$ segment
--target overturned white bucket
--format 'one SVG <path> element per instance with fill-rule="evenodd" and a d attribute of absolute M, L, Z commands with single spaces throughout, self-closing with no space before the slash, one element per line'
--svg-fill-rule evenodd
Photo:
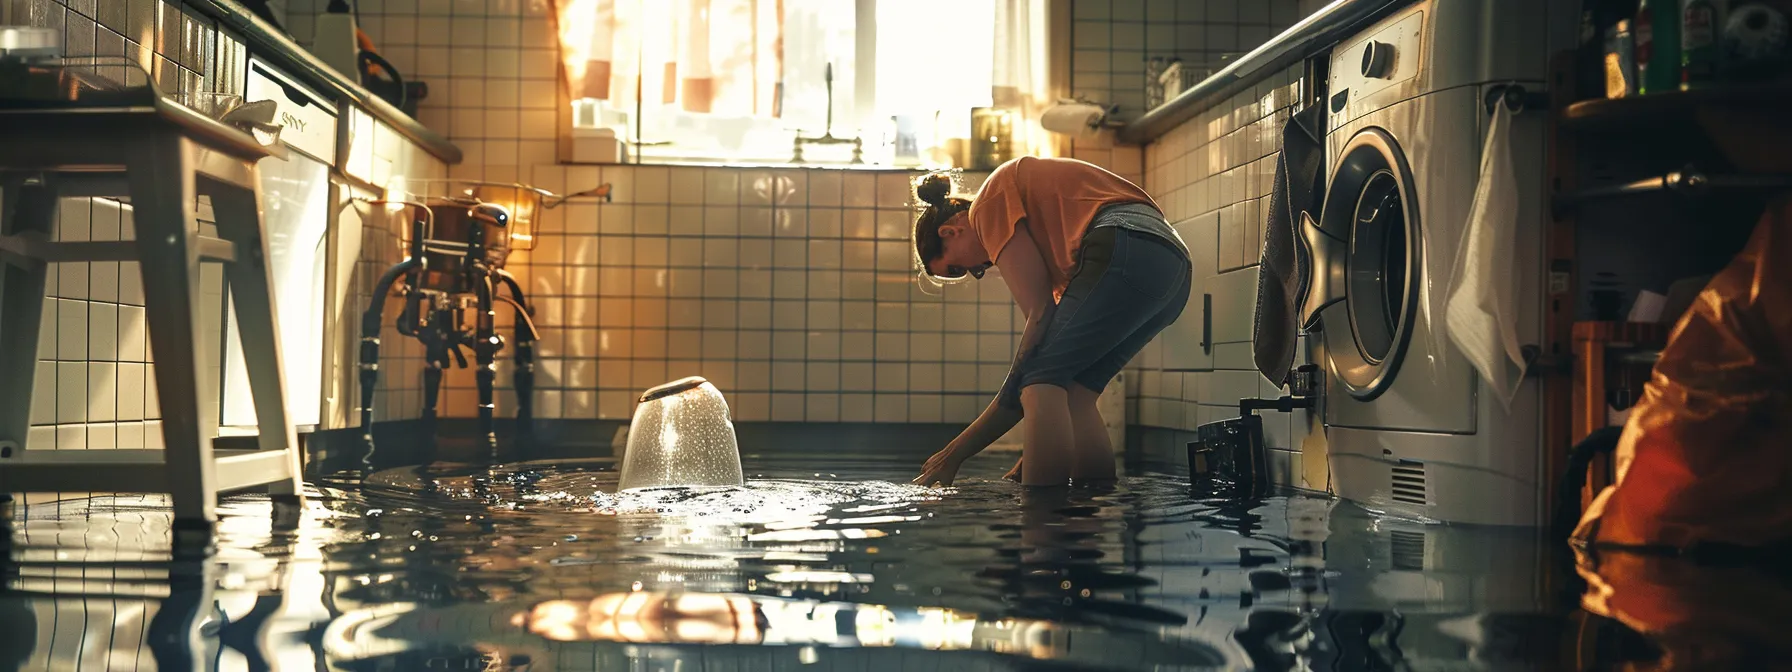
<path fill-rule="evenodd" d="M 701 377 L 690 377 L 653 388 L 642 394 L 630 425 L 621 471 L 619 489 L 696 486 L 727 486 L 743 484 L 744 478 L 735 434 L 726 402 L 718 389 Z"/>

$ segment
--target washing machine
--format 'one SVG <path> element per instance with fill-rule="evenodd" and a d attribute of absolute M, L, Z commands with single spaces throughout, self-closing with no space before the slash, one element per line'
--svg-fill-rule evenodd
<path fill-rule="evenodd" d="M 1322 404 L 1334 486 L 1339 496 L 1394 515 L 1447 522 L 1533 526 L 1542 524 L 1541 394 L 1535 379 L 1525 381 L 1508 408 L 1479 379 L 1471 364 L 1440 331 L 1458 248 L 1476 192 L 1483 144 L 1491 114 L 1485 100 L 1496 87 L 1516 84 L 1536 93 L 1545 90 L 1549 14 L 1546 0 L 1435 0 L 1412 3 L 1334 48 L 1330 64 L 1325 128 L 1326 188 L 1318 218 L 1299 226 L 1311 270 L 1300 317 L 1325 364 L 1326 388 Z M 1502 268 L 1525 280 L 1518 331 L 1523 344 L 1542 343 L 1543 151 L 1546 109 L 1513 116 L 1511 139 L 1521 202 L 1514 259 L 1497 261 Z"/>

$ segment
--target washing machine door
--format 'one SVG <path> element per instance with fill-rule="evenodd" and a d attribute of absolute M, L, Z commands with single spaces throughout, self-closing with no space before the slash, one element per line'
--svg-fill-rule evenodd
<path fill-rule="evenodd" d="M 1303 221 L 1302 241 L 1313 266 L 1302 306 L 1303 325 L 1323 331 L 1329 370 L 1353 397 L 1365 401 L 1378 397 L 1394 381 L 1409 343 L 1417 302 L 1422 237 L 1411 172 L 1396 140 L 1382 129 L 1370 127 L 1358 132 L 1344 147 L 1330 177 L 1319 221 Z"/>

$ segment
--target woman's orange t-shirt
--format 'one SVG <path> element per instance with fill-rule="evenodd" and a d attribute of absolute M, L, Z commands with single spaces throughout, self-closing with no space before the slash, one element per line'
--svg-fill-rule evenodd
<path fill-rule="evenodd" d="M 1023 219 L 1045 258 L 1055 301 L 1061 298 L 1076 267 L 1081 240 L 1099 209 L 1113 204 L 1140 203 L 1162 210 L 1141 188 L 1107 170 L 1078 159 L 1023 157 L 1002 164 L 987 178 L 969 210 L 969 221 L 992 262 L 1013 237 Z"/>

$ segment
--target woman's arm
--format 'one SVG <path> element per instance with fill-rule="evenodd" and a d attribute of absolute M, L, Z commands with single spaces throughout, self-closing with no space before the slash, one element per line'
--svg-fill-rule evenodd
<path fill-rule="evenodd" d="M 1049 271 L 1043 254 L 1032 236 L 1026 223 L 1022 222 L 1010 244 L 1004 247 L 997 260 L 1003 278 L 1027 322 L 1010 369 L 1011 373 L 1020 371 L 1020 366 L 1039 345 L 1057 307 L 1053 298 Z"/>
<path fill-rule="evenodd" d="M 1023 222 L 996 260 L 1001 274 L 1027 321 L 1010 368 L 1009 379 L 1020 375 L 1021 365 L 1040 343 L 1056 309 L 1051 290 L 1049 275 L 1043 255 Z M 1022 419 L 1022 412 L 1003 405 L 999 391 L 998 396 L 971 425 L 926 464 L 922 476 L 916 482 L 926 485 L 933 479 L 949 484 L 961 462 L 980 452 L 1013 428 Z"/>

